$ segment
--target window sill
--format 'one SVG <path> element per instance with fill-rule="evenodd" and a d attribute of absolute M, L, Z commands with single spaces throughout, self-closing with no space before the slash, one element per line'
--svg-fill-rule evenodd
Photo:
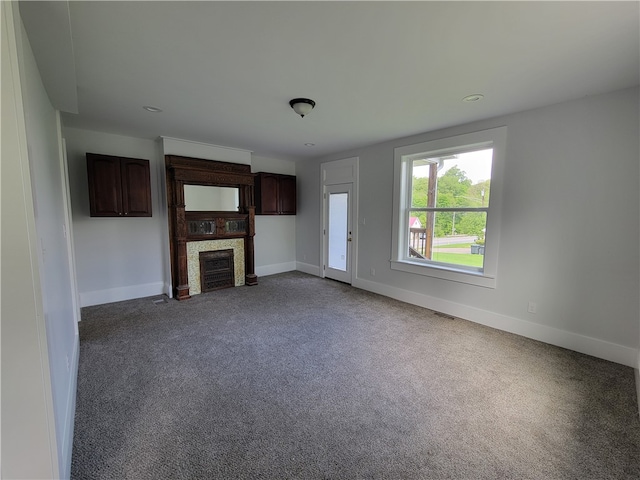
<path fill-rule="evenodd" d="M 391 260 L 390 265 L 391 269 L 425 276 L 433 277 L 445 280 L 468 284 L 488 288 L 496 288 L 496 278 L 485 274 L 455 269 L 447 267 L 434 265 L 426 265 L 422 263 L 407 261 Z"/>

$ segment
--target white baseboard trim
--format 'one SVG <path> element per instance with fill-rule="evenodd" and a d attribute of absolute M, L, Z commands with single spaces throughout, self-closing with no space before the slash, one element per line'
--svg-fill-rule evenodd
<path fill-rule="evenodd" d="M 157 295 L 163 295 L 165 287 L 164 281 L 153 283 L 114 288 L 80 293 L 80 303 L 82 307 L 97 305 L 139 298 L 147 297 Z"/>
<path fill-rule="evenodd" d="M 267 276 L 290 271 L 296 270 L 296 261 L 288 262 L 257 267 L 256 266 L 255 272 L 258 277 Z"/>
<path fill-rule="evenodd" d="M 301 272 L 317 276 L 320 276 L 320 270 L 319 266 L 315 265 L 313 265 L 301 262 L 296 262 L 296 266 L 295 270 L 301 271 Z"/>
<path fill-rule="evenodd" d="M 72 354 L 72 358 L 70 362 L 70 377 L 69 388 L 67 394 L 67 405 L 65 411 L 64 431 L 63 435 L 60 465 L 60 472 L 61 478 L 65 479 L 70 478 L 70 474 L 72 458 L 73 439 L 76 404 L 77 381 L 79 361 L 79 339 L 78 334 L 75 335 L 74 348 Z"/>
<path fill-rule="evenodd" d="M 352 286 L 430 309 L 494 328 L 529 338 L 617 363 L 637 368 L 638 360 L 638 350 L 624 346 L 547 326 L 453 302 L 367 280 L 356 278 Z"/>

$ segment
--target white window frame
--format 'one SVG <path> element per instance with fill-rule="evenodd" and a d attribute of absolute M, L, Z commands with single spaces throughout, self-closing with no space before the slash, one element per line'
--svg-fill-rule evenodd
<path fill-rule="evenodd" d="M 394 149 L 394 183 L 391 269 L 489 288 L 495 288 L 497 271 L 500 228 L 503 175 L 505 161 L 507 128 L 503 126 L 486 130 L 439 139 L 412 145 L 403 146 Z M 484 262 L 484 268 L 480 271 L 434 262 L 410 258 L 406 247 L 409 243 L 408 212 L 411 205 L 410 187 L 411 183 L 409 164 L 419 156 L 426 157 L 442 156 L 484 149 L 493 148 L 492 170 L 490 188 L 491 193 L 487 215 Z"/>

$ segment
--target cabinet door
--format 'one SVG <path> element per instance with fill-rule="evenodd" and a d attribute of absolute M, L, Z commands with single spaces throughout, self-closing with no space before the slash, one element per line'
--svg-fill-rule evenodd
<path fill-rule="evenodd" d="M 268 174 L 260 174 L 258 178 L 259 186 L 259 213 L 265 215 L 269 214 L 274 215 L 279 213 L 278 196 L 278 178 L 276 175 Z"/>
<path fill-rule="evenodd" d="M 279 193 L 278 197 L 279 203 L 279 214 L 296 215 L 296 176 L 281 176 L 279 179 Z"/>
<path fill-rule="evenodd" d="M 87 163 L 89 187 L 90 216 L 118 216 L 122 215 L 122 192 L 120 162 L 120 158 L 103 155 L 91 154 L 87 153 Z"/>
<path fill-rule="evenodd" d="M 150 187 L 150 169 L 148 160 L 123 158 L 122 157 L 121 162 L 122 188 L 122 209 L 125 216 L 152 216 L 151 194 Z"/>

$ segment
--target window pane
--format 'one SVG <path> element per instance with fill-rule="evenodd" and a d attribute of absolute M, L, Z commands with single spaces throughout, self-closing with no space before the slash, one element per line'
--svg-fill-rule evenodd
<path fill-rule="evenodd" d="M 328 213 L 329 217 L 328 258 L 328 267 L 343 271 L 347 269 L 347 246 L 348 206 L 348 193 L 329 193 L 329 208 Z"/>
<path fill-rule="evenodd" d="M 487 207 L 489 203 L 492 156 L 493 149 L 486 149 L 476 151 L 438 157 L 431 157 L 412 161 L 412 184 L 411 207 L 443 207 L 447 208 L 460 207 Z"/>
<path fill-rule="evenodd" d="M 426 227 L 424 220 L 427 214 L 424 212 L 411 212 L 410 223 L 409 221 L 408 249 L 407 256 L 422 259 L 431 259 L 431 246 L 433 238 Z M 433 214 L 429 214 L 427 215 L 433 216 Z M 420 221 L 421 217 L 423 221 Z"/>
<path fill-rule="evenodd" d="M 412 184 L 411 207 L 435 207 L 435 184 L 437 177 L 437 173 L 438 165 L 437 161 L 427 160 L 414 160 L 412 166 Z"/>
<path fill-rule="evenodd" d="M 408 256 L 413 258 L 431 260 L 436 262 L 467 266 L 482 269 L 484 262 L 484 245 L 487 216 L 485 212 L 468 212 L 454 211 L 430 213 L 411 211 L 410 218 L 420 219 L 420 215 L 434 215 L 433 235 L 428 228 L 417 226 L 417 222 L 409 226 L 408 245 Z"/>

